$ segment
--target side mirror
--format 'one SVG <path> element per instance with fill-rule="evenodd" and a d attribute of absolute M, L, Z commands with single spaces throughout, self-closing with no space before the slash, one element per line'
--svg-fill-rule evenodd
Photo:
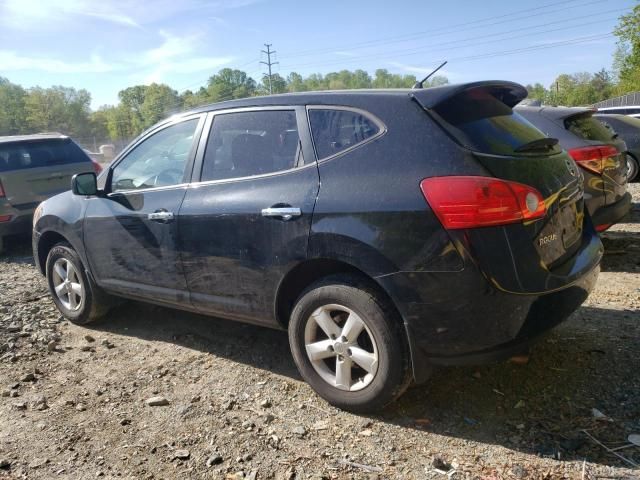
<path fill-rule="evenodd" d="M 96 174 L 92 172 L 86 172 L 77 174 L 72 177 L 71 184 L 72 191 L 74 195 L 88 196 L 97 195 L 98 191 Z"/>

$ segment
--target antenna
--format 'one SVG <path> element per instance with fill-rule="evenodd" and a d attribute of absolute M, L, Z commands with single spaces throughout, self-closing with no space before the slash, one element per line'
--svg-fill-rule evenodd
<path fill-rule="evenodd" d="M 432 76 L 445 65 L 448 64 L 446 60 L 420 81 L 418 81 L 413 85 L 412 89 L 422 89 L 423 87 L 423 83 Z"/>

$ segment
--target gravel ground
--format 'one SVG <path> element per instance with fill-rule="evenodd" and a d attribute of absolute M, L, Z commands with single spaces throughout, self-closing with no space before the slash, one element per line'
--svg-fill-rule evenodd
<path fill-rule="evenodd" d="M 528 362 L 438 370 L 428 383 L 413 388 L 378 416 L 359 416 L 337 410 L 319 399 L 298 375 L 288 350 L 286 333 L 129 302 L 112 311 L 103 323 L 84 329 L 61 319 L 48 297 L 45 284 L 32 262 L 27 239 L 13 241 L 0 261 L 0 478 L 190 478 L 257 479 L 427 478 L 525 479 L 640 478 L 640 447 L 628 446 L 627 437 L 640 431 L 640 184 L 633 185 L 634 211 L 629 219 L 605 234 L 606 254 L 597 288 L 581 309 L 532 348 Z M 622 459 L 604 448 L 616 449 Z"/>

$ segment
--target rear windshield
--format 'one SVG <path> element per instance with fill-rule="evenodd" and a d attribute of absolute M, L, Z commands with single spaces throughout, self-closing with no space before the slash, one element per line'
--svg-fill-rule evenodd
<path fill-rule="evenodd" d="M 456 96 L 438 105 L 434 110 L 446 123 L 449 130 L 462 145 L 474 151 L 499 155 L 522 155 L 516 150 L 534 141 L 546 138 L 544 134 L 506 104 L 484 89 L 473 89 Z M 536 150 L 536 154 L 552 154 L 561 151 L 560 147 L 554 146 Z M 529 149 L 528 154 L 534 152 Z"/>
<path fill-rule="evenodd" d="M 586 140 L 591 140 L 595 141 L 608 142 L 612 141 L 613 133 L 600 122 L 589 114 L 585 115 L 574 116 L 565 120 L 565 128 L 574 134 Z"/>
<path fill-rule="evenodd" d="M 0 172 L 42 167 L 53 167 L 65 164 L 85 162 L 90 160 L 76 144 L 69 140 L 49 140 L 45 141 L 8 143 L 6 144 L 0 144 Z"/>

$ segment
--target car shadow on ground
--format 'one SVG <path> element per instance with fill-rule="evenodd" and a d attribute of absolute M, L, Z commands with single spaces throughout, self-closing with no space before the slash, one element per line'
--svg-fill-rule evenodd
<path fill-rule="evenodd" d="M 370 419 L 396 425 L 427 441 L 434 435 L 501 445 L 513 450 L 565 460 L 587 460 L 608 465 L 625 466 L 620 460 L 601 449 L 583 433 L 585 429 L 605 444 L 621 445 L 633 428 L 639 429 L 640 407 L 640 362 L 637 353 L 640 343 L 640 327 L 637 312 L 582 307 L 569 321 L 553 331 L 534 346 L 528 365 L 502 363 L 479 367 L 439 368 L 427 383 L 411 388 L 400 400 Z M 107 321 L 90 326 L 97 330 L 154 341 L 168 342 L 302 381 L 290 355 L 286 332 L 136 303 L 129 302 L 113 310 Z M 605 422 L 594 420 L 592 408 L 596 408 L 615 421 Z M 627 451 L 626 455 L 640 463 L 640 451 Z"/>

